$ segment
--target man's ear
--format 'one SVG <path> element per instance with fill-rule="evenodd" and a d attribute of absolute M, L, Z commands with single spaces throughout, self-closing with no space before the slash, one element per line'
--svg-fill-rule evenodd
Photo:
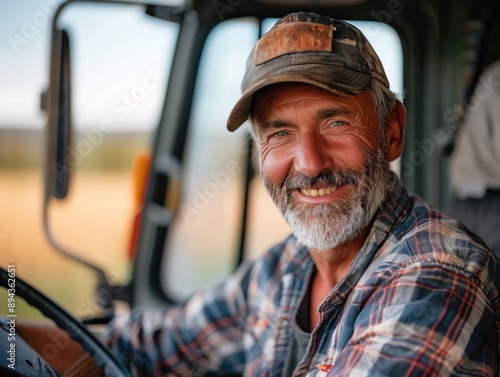
<path fill-rule="evenodd" d="M 400 101 L 396 101 L 396 102 L 389 114 L 387 121 L 386 128 L 386 155 L 387 159 L 391 162 L 397 159 L 401 155 L 404 141 L 404 129 L 406 121 L 406 111 L 404 107 Z"/>

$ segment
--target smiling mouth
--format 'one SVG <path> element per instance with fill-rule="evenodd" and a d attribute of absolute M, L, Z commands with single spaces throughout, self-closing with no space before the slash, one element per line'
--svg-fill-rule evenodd
<path fill-rule="evenodd" d="M 327 186 L 329 187 L 325 187 L 318 189 L 299 189 L 300 192 L 304 195 L 310 197 L 320 197 L 331 194 L 337 190 L 337 186 Z"/>

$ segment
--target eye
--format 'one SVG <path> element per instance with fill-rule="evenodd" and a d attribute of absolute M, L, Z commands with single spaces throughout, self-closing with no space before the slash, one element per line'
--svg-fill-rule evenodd
<path fill-rule="evenodd" d="M 288 132 L 284 131 L 278 131 L 280 132 L 276 132 L 273 136 L 279 137 L 283 137 L 288 135 Z"/>
<path fill-rule="evenodd" d="M 280 131 L 273 133 L 269 135 L 268 140 L 274 138 L 282 138 L 288 136 L 288 133 L 289 132 L 281 130 L 283 131 Z"/>
<path fill-rule="evenodd" d="M 333 127 L 337 127 L 342 126 L 346 124 L 346 122 L 338 120 L 336 120 L 331 122 L 330 121 L 330 126 Z"/>

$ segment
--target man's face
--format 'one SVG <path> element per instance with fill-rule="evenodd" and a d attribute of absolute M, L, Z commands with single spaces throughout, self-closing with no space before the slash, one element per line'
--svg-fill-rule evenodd
<path fill-rule="evenodd" d="M 348 242 L 361 232 L 370 222 L 389 189 L 389 164 L 385 154 L 385 143 L 378 124 L 373 103 L 368 93 L 351 96 L 336 95 L 313 86 L 293 83 L 274 85 L 262 90 L 254 97 L 252 117 L 259 150 L 261 176 L 266 187 L 300 241 L 311 249 L 320 250 L 329 250 Z"/>

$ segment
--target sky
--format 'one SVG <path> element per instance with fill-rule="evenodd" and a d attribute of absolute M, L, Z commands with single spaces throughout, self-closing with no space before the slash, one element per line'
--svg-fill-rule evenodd
<path fill-rule="evenodd" d="M 40 96 L 41 91 L 46 87 L 48 80 L 48 59 L 50 22 L 56 2 L 52 4 L 30 0 L 22 1 L 5 1 L 0 3 L 0 127 L 20 127 L 39 128 L 43 126 L 44 118 L 43 113 L 39 110 Z"/>
<path fill-rule="evenodd" d="M 142 25 L 145 16 L 138 12 L 130 14 L 125 12 L 118 17 L 121 23 L 114 24 L 105 9 L 98 13 L 87 11 L 82 7 L 73 13 L 69 12 L 61 22 L 71 26 L 74 59 L 72 70 L 86 76 L 85 80 L 74 79 L 74 101 L 82 105 L 75 108 L 74 115 L 84 127 L 88 123 L 94 124 L 105 117 L 104 113 L 110 113 L 110 108 L 121 109 L 123 114 L 134 105 L 123 100 L 132 93 L 141 94 L 137 85 L 150 77 L 151 88 L 155 82 L 154 78 L 166 74 L 164 67 L 168 58 L 164 49 L 159 49 L 158 45 L 173 45 L 175 33 L 166 29 L 163 21 L 149 19 L 144 31 L 151 44 L 146 44 L 134 36 L 132 24 Z M 0 128 L 43 128 L 46 118 L 40 107 L 40 94 L 48 87 L 49 73 L 50 32 L 53 13 L 62 0 L 24 0 L 0 2 Z M 358 23 L 381 56 L 393 90 L 401 93 L 401 57 L 388 52 L 398 49 L 398 38 L 391 28 L 384 25 Z M 144 90 L 142 95 L 149 98 L 128 113 L 124 123 L 133 128 L 138 124 L 154 124 L 161 105 L 162 90 Z M 106 67 L 95 62 L 119 49 L 121 43 L 122 51 L 133 51 L 133 57 L 117 57 L 120 64 Z M 103 78 L 117 84 L 112 89 L 110 85 L 103 85 Z M 113 31 L 117 36 L 112 44 L 102 36 L 113 38 Z M 146 121 L 141 121 L 145 117 L 151 117 Z M 104 103 L 106 108 L 99 109 Z"/>
<path fill-rule="evenodd" d="M 102 118 L 94 104 L 120 100 L 127 88 L 132 89 L 150 72 L 157 78 L 153 73 L 159 71 L 158 65 L 165 65 L 165 52 L 152 46 L 167 43 L 168 36 L 175 33 L 165 34 L 165 22 L 147 16 L 140 12 L 119 11 L 113 10 L 118 22 L 112 23 L 109 10 L 103 9 L 98 13 L 89 11 L 84 4 L 77 4 L 77 11 L 67 11 L 61 21 L 61 25 L 68 26 L 72 45 L 72 70 L 74 74 L 74 102 L 82 105 L 74 109 L 74 117 L 85 123 L 94 122 Z M 20 2 L 0 2 L 0 128 L 42 128 L 46 120 L 45 114 L 40 108 L 41 93 L 47 89 L 49 80 L 49 66 L 50 38 L 52 18 L 56 8 L 63 0 L 24 0 Z M 158 90 L 152 93 L 148 93 L 150 98 L 127 118 L 127 122 L 131 124 L 145 114 L 152 113 L 148 107 L 152 101 L 156 107 L 160 106 L 161 94 Z M 121 62 L 112 67 L 101 64 L 101 58 L 112 54 L 117 50 L 134 52 L 134 59 L 115 56 Z M 116 82 L 120 78 L 123 93 L 105 93 L 111 88 L 102 81 L 107 80 Z M 152 43 L 146 44 L 133 34 L 135 24 L 142 25 L 143 36 Z M 142 72 L 138 72 L 138 67 L 142 67 Z M 92 106 L 95 111 L 88 111 Z"/>

